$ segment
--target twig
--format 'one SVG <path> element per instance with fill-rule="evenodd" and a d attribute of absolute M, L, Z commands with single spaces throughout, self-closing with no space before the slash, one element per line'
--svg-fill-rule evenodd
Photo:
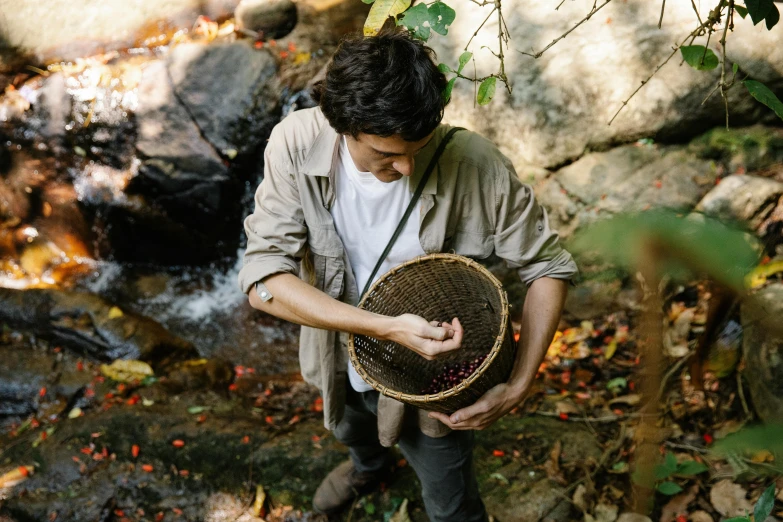
<path fill-rule="evenodd" d="M 633 419 L 653 416 L 657 418 L 657 414 L 635 413 L 629 413 L 622 415 L 617 415 L 601 417 L 568 417 L 567 421 L 573 422 L 596 423 L 604 423 L 619 422 L 628 419 Z M 546 412 L 536 411 L 535 414 L 540 416 L 553 417 L 560 417 L 560 414 L 553 412 Z"/>
<path fill-rule="evenodd" d="M 666 386 L 669 380 L 677 371 L 681 369 L 684 365 L 694 354 L 696 350 L 691 350 L 673 365 L 662 378 L 658 393 L 655 400 L 655 404 L 659 402 L 663 396 Z"/>
<path fill-rule="evenodd" d="M 691 0 L 692 6 L 699 22 L 700 26 L 703 26 L 703 23 L 700 17 L 700 15 L 698 11 L 698 9 L 695 3 L 695 0 Z"/>
<path fill-rule="evenodd" d="M 609 3 L 611 2 L 611 0 L 607 0 L 599 6 L 594 5 L 590 12 L 584 18 L 563 34 L 554 40 L 538 53 L 533 54 L 521 51 L 517 51 L 524 55 L 530 56 L 537 60 L 540 57 L 550 48 L 556 43 L 566 37 L 577 28 L 588 20 L 597 12 Z"/>
<path fill-rule="evenodd" d="M 628 103 L 650 80 L 661 68 L 667 64 L 670 60 L 679 50 L 684 44 L 696 31 L 694 31 L 685 38 L 680 44 L 675 47 L 670 55 L 660 64 L 656 68 L 646 79 L 642 81 L 635 91 L 624 101 L 623 101 L 621 106 L 607 124 L 610 126 L 622 110 Z"/>
<path fill-rule="evenodd" d="M 504 36 L 503 29 L 504 24 L 501 7 L 501 0 L 495 0 L 495 7 L 498 12 L 498 31 L 499 53 L 498 58 L 500 62 L 500 70 L 499 77 L 506 87 L 507 91 L 511 94 L 511 89 L 506 79 L 504 59 L 503 44 Z"/>
<path fill-rule="evenodd" d="M 463 50 L 467 51 L 470 44 L 475 37 L 478 33 L 483 27 L 497 8 L 497 5 L 495 5 L 489 14 L 486 18 L 481 24 L 478 28 L 473 34 L 468 42 Z M 496 2 L 491 2 L 494 3 Z"/>
<path fill-rule="evenodd" d="M 666 0 L 662 0 L 662 4 L 660 16 L 658 24 L 658 28 L 661 29 L 662 27 L 662 21 L 664 16 L 665 6 Z"/>
<path fill-rule="evenodd" d="M 555 10 L 559 10 L 560 7 L 564 4 L 565 0 L 562 0 L 558 6 L 557 6 Z"/>
<path fill-rule="evenodd" d="M 737 370 L 736 374 L 738 393 L 744 411 L 748 420 L 752 417 L 752 415 L 749 409 L 745 396 L 743 386 L 743 382 L 741 373 Z"/>
<path fill-rule="evenodd" d="M 729 116 L 728 99 L 726 93 L 727 89 L 725 81 L 726 71 L 726 38 L 731 18 L 731 14 L 734 7 L 734 0 L 729 0 L 728 5 L 728 12 L 726 13 L 726 17 L 723 34 L 722 38 L 720 42 L 722 47 L 722 61 L 720 85 L 721 87 L 721 94 L 724 101 L 724 104 L 726 116 L 726 129 L 729 130 Z"/>

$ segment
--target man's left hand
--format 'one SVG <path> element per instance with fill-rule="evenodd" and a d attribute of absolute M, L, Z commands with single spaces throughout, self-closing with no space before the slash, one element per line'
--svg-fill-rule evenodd
<path fill-rule="evenodd" d="M 474 404 L 453 413 L 449 416 L 439 412 L 431 412 L 427 415 L 438 420 L 453 430 L 484 430 L 519 404 L 522 399 L 526 394 L 526 389 L 521 393 L 514 390 L 507 384 L 500 384 L 490 389 Z"/>

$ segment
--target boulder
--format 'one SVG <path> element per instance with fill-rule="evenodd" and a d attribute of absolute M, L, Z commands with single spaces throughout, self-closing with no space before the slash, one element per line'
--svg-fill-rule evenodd
<path fill-rule="evenodd" d="M 247 40 L 232 43 L 204 44 L 185 44 L 174 47 L 166 59 L 166 66 L 176 99 L 184 108 L 203 136 L 221 155 L 231 159 L 238 155 L 253 152 L 258 145 L 265 142 L 265 138 L 279 119 L 279 107 L 280 89 L 275 80 L 277 66 L 273 57 L 268 52 L 258 52 Z"/>
<path fill-rule="evenodd" d="M 605 152 L 590 153 L 556 172 L 536 185 L 535 191 L 543 205 L 550 210 L 549 216 L 552 226 L 565 238 L 569 237 L 577 228 L 617 213 L 646 210 L 652 208 L 669 208 L 690 211 L 715 183 L 717 171 L 713 163 L 707 160 L 698 158 L 681 146 L 659 146 L 638 144 L 618 147 Z"/>
<path fill-rule="evenodd" d="M 761 419 L 766 422 L 783 422 L 783 338 L 774 335 L 764 328 L 763 322 L 769 320 L 776 321 L 783 316 L 783 284 L 772 284 L 758 291 L 755 295 L 761 305 L 760 309 L 755 310 L 743 304 L 741 312 L 744 332 L 743 343 L 743 353 L 745 360 L 746 382 L 756 411 Z"/>
<path fill-rule="evenodd" d="M 703 198 L 696 208 L 696 210 L 725 221 L 739 221 L 755 230 L 766 220 L 775 208 L 783 193 L 783 183 L 772 179 L 746 175 L 733 175 L 725 178 Z"/>
<path fill-rule="evenodd" d="M 235 18 L 238 28 L 258 32 L 264 39 L 279 39 L 289 34 L 296 24 L 298 18 L 296 5 L 290 0 L 241 0 L 235 11 Z"/>
<path fill-rule="evenodd" d="M 510 37 L 510 48 L 505 53 L 505 71 L 513 88 L 510 95 L 499 81 L 494 99 L 487 107 L 474 104 L 474 86 L 464 80 L 456 83 L 445 120 L 480 132 L 496 142 L 515 164 L 529 163 L 549 168 L 564 164 L 592 150 L 602 150 L 614 144 L 651 136 L 657 140 L 680 140 L 725 122 L 722 97 L 714 94 L 704 106 L 702 102 L 719 80 L 720 70 L 700 71 L 680 65 L 680 55 L 674 57 L 635 95 L 611 125 L 607 125 L 622 103 L 671 53 L 673 42 L 679 42 L 699 24 L 689 2 L 667 4 L 662 29 L 658 29 L 661 3 L 611 3 L 536 59 L 521 53 L 536 53 L 584 18 L 591 6 L 576 2 L 560 2 L 557 11 L 553 4 L 506 0 L 502 6 Z M 750 20 L 737 18 L 734 32 L 728 37 L 727 60 L 739 65 L 742 73 L 779 91 L 783 84 L 783 32 L 753 26 Z M 494 4 L 483 7 L 473 4 L 460 5 L 447 37 L 434 36 L 430 41 L 440 61 L 455 67 L 467 43 Z M 492 15 L 468 48 L 474 53 L 476 77 L 498 72 L 498 61 L 493 55 L 498 49 L 498 20 Z M 777 119 L 772 111 L 753 100 L 742 86 L 729 90 L 730 121 L 732 126 Z M 713 5 L 701 4 L 702 20 Z M 474 65 L 470 62 L 463 72 L 473 77 Z M 715 37 L 711 39 L 711 49 L 720 54 Z M 694 43 L 704 45 L 705 36 Z"/>

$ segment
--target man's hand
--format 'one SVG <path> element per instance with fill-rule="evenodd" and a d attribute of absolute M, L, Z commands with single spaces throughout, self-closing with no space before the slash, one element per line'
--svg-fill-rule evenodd
<path fill-rule="evenodd" d="M 428 360 L 434 360 L 439 355 L 456 349 L 461 346 L 464 331 L 458 319 L 454 318 L 451 323 L 428 322 L 423 318 L 413 314 L 404 314 L 392 319 L 388 332 L 383 335 L 384 339 L 390 340 L 407 347 Z"/>
<path fill-rule="evenodd" d="M 427 416 L 438 420 L 453 430 L 484 430 L 519 404 L 527 392 L 527 388 L 522 392 L 516 391 L 507 384 L 500 384 L 490 389 L 474 404 L 455 412 L 449 416 L 439 412 L 430 412 Z"/>

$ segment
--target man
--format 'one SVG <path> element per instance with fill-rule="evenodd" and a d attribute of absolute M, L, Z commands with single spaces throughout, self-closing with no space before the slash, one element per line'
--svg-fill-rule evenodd
<path fill-rule="evenodd" d="M 556 328 L 566 294 L 567 281 L 577 273 L 572 258 L 560 246 L 530 188 L 520 183 L 510 162 L 489 141 L 465 129 L 457 132 L 439 159 L 415 209 L 375 278 L 395 265 L 426 253 L 447 251 L 482 259 L 495 253 L 516 269 L 529 288 L 524 305 L 519 354 L 509 381 L 490 390 L 473 405 L 448 416 L 409 408 L 370 389 L 350 364 L 346 352 L 347 332 L 392 340 L 429 359 L 459 347 L 463 331 L 458 319 L 440 325 L 410 314 L 388 318 L 356 308 L 360 293 L 404 212 L 425 169 L 450 126 L 440 124 L 445 106 L 441 94 L 447 82 L 434 63 L 431 48 L 395 29 L 371 38 L 349 37 L 340 44 L 317 91 L 320 107 L 294 112 L 274 128 L 265 153 L 264 178 L 257 191 L 255 212 L 244 221 L 249 242 L 238 281 L 253 307 L 301 325 L 300 362 L 304 379 L 320 388 L 324 401 L 325 426 L 348 447 L 351 459 L 328 474 L 312 500 L 317 512 L 336 513 L 359 493 L 375 486 L 389 469 L 389 448 L 396 443 L 421 480 L 424 504 L 431 521 L 486 521 L 487 514 L 480 498 L 472 466 L 473 430 L 483 430 L 518 404 L 531 385 Z"/>

